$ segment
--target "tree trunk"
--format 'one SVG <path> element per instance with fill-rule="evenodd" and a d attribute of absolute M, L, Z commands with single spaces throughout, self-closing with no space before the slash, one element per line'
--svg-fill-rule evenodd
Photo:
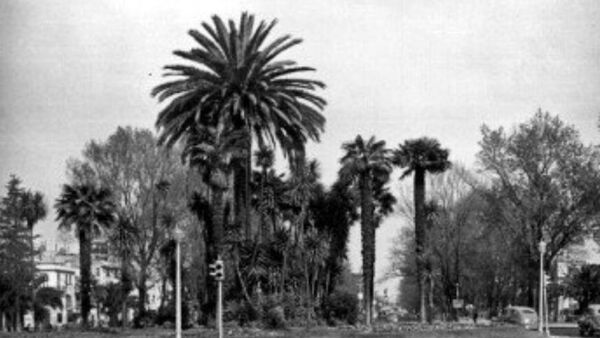
<path fill-rule="evenodd" d="M 366 173 L 362 173 L 359 182 L 361 194 L 361 231 L 362 241 L 363 273 L 363 295 L 365 314 L 365 324 L 370 328 L 372 320 L 373 291 L 375 252 L 375 231 L 373 223 L 374 208 L 370 173 Z"/>
<path fill-rule="evenodd" d="M 285 285 L 287 262 L 287 253 L 284 249 L 283 256 L 282 266 L 281 273 L 281 295 L 283 296 L 285 293 Z"/>
<path fill-rule="evenodd" d="M 15 301 L 15 331 L 17 332 L 21 332 L 22 324 L 22 315 L 21 311 L 20 298 L 21 298 L 20 294 L 17 294 Z"/>
<path fill-rule="evenodd" d="M 138 293 L 137 309 L 136 324 L 139 327 L 142 323 L 141 321 L 144 317 L 146 313 L 146 307 L 145 307 L 147 295 L 147 287 L 146 283 L 147 279 L 147 267 L 143 264 L 140 268 L 140 273 L 137 285 Z"/>
<path fill-rule="evenodd" d="M 121 307 L 121 319 L 122 327 L 125 328 L 128 326 L 128 311 L 127 304 L 128 292 L 128 288 L 126 284 L 129 282 L 129 277 L 127 269 L 127 257 L 123 257 L 121 264 L 121 294 L 123 298 L 121 301 L 122 302 Z"/>
<path fill-rule="evenodd" d="M 206 235 L 207 243 L 206 266 L 213 263 L 222 253 L 222 243 L 223 239 L 225 222 L 224 204 L 224 192 L 222 188 L 213 186 L 211 189 L 211 196 L 210 225 L 207 221 L 206 228 L 207 228 Z M 206 296 L 203 300 L 201 309 L 202 313 L 201 323 L 206 324 L 210 319 L 214 317 L 215 313 L 215 301 L 214 296 L 217 291 L 215 280 L 206 272 L 205 277 Z"/>
<path fill-rule="evenodd" d="M 88 318 L 91 306 L 90 291 L 91 293 L 91 266 L 92 260 L 91 253 L 92 249 L 91 236 L 91 230 L 89 226 L 79 231 L 80 253 L 81 290 L 80 288 L 81 298 L 81 307 L 82 325 L 86 328 L 88 325 Z"/>
<path fill-rule="evenodd" d="M 224 214 L 224 200 L 223 196 L 224 194 L 221 189 L 217 188 L 213 195 L 213 209 L 212 216 L 213 218 L 212 223 L 214 229 L 212 234 L 213 236 L 211 243 L 214 245 L 214 251 L 216 258 L 222 254 L 222 243 L 223 241 L 225 224 L 224 223 L 225 219 Z"/>
<path fill-rule="evenodd" d="M 251 209 L 250 202 L 251 198 L 250 185 L 252 169 L 252 142 L 250 125 L 248 125 L 248 131 L 247 152 L 245 160 L 245 169 L 244 192 L 245 204 L 244 208 L 245 214 L 244 218 L 245 220 L 246 235 L 246 239 L 251 239 L 252 235 L 251 222 L 251 215 L 250 213 Z"/>
<path fill-rule="evenodd" d="M 434 308 L 434 287 L 435 285 L 431 270 L 431 265 L 429 268 L 428 278 L 429 282 L 428 303 L 429 308 L 428 311 L 429 319 L 428 317 L 428 322 L 431 323 L 433 322 Z"/>
<path fill-rule="evenodd" d="M 418 288 L 420 303 L 420 319 L 421 323 L 425 323 L 427 318 L 425 280 L 423 270 L 423 252 L 425 221 L 424 207 L 425 203 L 425 171 L 421 168 L 416 168 L 414 174 L 414 194 L 415 216 L 415 233 L 416 255 L 416 268 Z"/>

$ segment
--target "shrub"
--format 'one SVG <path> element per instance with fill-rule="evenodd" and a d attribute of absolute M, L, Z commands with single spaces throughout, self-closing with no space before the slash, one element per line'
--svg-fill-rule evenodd
<path fill-rule="evenodd" d="M 173 301 L 169 301 L 167 305 L 162 308 L 160 308 L 154 319 L 154 323 L 161 326 L 166 322 L 175 323 L 175 305 Z M 187 302 L 182 302 L 182 328 L 186 329 L 191 327 L 190 318 L 190 309 Z"/>
<path fill-rule="evenodd" d="M 284 310 L 282 306 L 278 305 L 267 310 L 264 316 L 263 320 L 266 327 L 272 329 L 284 329 L 286 326 L 286 322 L 284 314 Z"/>
<path fill-rule="evenodd" d="M 323 299 L 322 308 L 323 314 L 329 325 L 333 325 L 336 320 L 347 322 L 347 323 L 352 325 L 356 323 L 358 315 L 358 299 L 354 294 L 343 291 L 336 291 Z"/>
<path fill-rule="evenodd" d="M 242 300 L 238 301 L 230 301 L 226 303 L 223 315 L 224 322 L 233 321 L 237 321 L 240 326 L 244 326 L 253 321 L 257 320 L 259 317 L 259 315 L 246 300 Z"/>

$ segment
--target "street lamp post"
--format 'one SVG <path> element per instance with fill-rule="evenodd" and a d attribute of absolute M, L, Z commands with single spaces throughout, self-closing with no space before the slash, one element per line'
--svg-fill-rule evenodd
<path fill-rule="evenodd" d="M 181 321 L 182 316 L 181 309 L 181 254 L 181 242 L 184 238 L 184 234 L 181 228 L 176 227 L 174 231 L 174 237 L 176 241 L 176 338 L 181 338 L 182 334 L 182 325 Z"/>
<path fill-rule="evenodd" d="M 543 333 L 544 310 L 544 298 L 545 294 L 544 289 L 545 284 L 544 283 L 544 256 L 546 249 L 546 244 L 542 239 L 538 246 L 540 254 L 540 267 L 539 290 L 539 303 L 538 326 L 538 332 Z"/>

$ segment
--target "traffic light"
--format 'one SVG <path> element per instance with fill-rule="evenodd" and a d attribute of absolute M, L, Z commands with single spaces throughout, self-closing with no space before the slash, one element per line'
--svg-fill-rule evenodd
<path fill-rule="evenodd" d="M 223 261 L 219 259 L 214 262 L 214 263 L 209 265 L 209 275 L 216 279 L 214 280 L 220 281 L 224 279 L 224 268 Z"/>

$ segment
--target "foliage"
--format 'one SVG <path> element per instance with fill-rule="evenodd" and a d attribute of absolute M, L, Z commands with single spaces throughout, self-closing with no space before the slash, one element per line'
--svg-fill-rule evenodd
<path fill-rule="evenodd" d="M 32 297 L 33 289 L 39 285 L 39 281 L 35 279 L 34 272 L 33 256 L 36 252 L 33 246 L 33 226 L 45 216 L 46 210 L 41 193 L 28 191 L 21 187 L 21 180 L 12 175 L 6 187 L 7 191 L 0 204 L 0 315 L 5 315 L 10 322 L 9 326 L 14 330 L 21 330 L 23 310 L 32 308 Z"/>
<path fill-rule="evenodd" d="M 138 290 L 138 312 L 145 312 L 146 290 L 150 279 L 158 274 L 154 267 L 160 246 L 169 238 L 168 233 L 174 224 L 190 221 L 185 211 L 187 200 L 186 188 L 188 177 L 176 154 L 172 154 L 166 149 L 156 146 L 157 140 L 150 130 L 127 127 L 119 127 L 104 141 L 91 141 L 85 147 L 82 160 L 69 160 L 69 172 L 71 181 L 99 185 L 107 188 L 112 192 L 119 220 L 107 234 L 108 243 L 112 246 L 112 250 L 122 263 L 121 276 L 131 278 Z M 122 279 L 121 286 L 126 287 L 127 281 Z"/>
<path fill-rule="evenodd" d="M 566 294 L 579 302 L 579 310 L 585 310 L 589 304 L 600 302 L 600 265 L 584 265 L 579 268 L 571 269 L 564 282 Z"/>
<path fill-rule="evenodd" d="M 492 186 L 484 196 L 494 208 L 496 220 L 506 233 L 513 233 L 514 251 L 521 252 L 528 265 L 528 303 L 532 305 L 537 276 L 538 256 L 537 243 L 544 238 L 547 243 L 546 267 L 555 258 L 558 253 L 569 245 L 578 241 L 592 228 L 598 225 L 600 205 L 600 155 L 597 149 L 582 144 L 577 131 L 571 126 L 564 123 L 559 117 L 539 111 L 530 120 L 517 126 L 510 134 L 500 128 L 493 130 L 484 125 L 482 131 L 481 151 L 478 156 L 483 168 L 493 177 Z"/>
<path fill-rule="evenodd" d="M 317 140 L 325 121 L 319 112 L 326 102 L 312 91 L 325 86 L 322 82 L 294 76 L 303 72 L 314 71 L 314 68 L 297 66 L 294 61 L 274 61 L 281 53 L 300 43 L 302 39 L 292 39 L 288 34 L 267 45 L 263 45 L 276 23 L 276 19 L 268 24 L 262 20 L 255 29 L 253 15 L 243 13 L 237 26 L 232 19 L 227 26 L 219 16 L 212 16 L 213 26 L 206 22 L 202 24 L 205 32 L 190 29 L 189 34 L 200 46 L 189 51 L 175 51 L 174 54 L 192 63 L 191 65 L 165 65 L 166 76 L 173 76 L 178 79 L 158 85 L 151 93 L 161 101 L 171 99 L 159 114 L 156 124 L 161 132 L 160 142 L 172 145 L 199 123 L 206 126 L 215 126 L 219 120 L 235 128 L 251 131 L 261 145 L 277 142 L 288 155 L 293 155 L 309 138 Z"/>
<path fill-rule="evenodd" d="M 323 300 L 322 309 L 324 317 L 331 326 L 337 320 L 345 322 L 351 325 L 355 324 L 358 317 L 358 300 L 355 294 L 342 291 L 334 291 Z"/>
<path fill-rule="evenodd" d="M 167 322 L 175 323 L 175 304 L 174 300 L 170 300 L 164 307 L 160 308 L 155 319 L 155 323 L 159 325 L 163 325 L 166 321 Z M 190 308 L 188 302 L 182 302 L 181 306 L 182 322 L 182 327 L 186 329 L 191 327 L 190 314 Z"/>

